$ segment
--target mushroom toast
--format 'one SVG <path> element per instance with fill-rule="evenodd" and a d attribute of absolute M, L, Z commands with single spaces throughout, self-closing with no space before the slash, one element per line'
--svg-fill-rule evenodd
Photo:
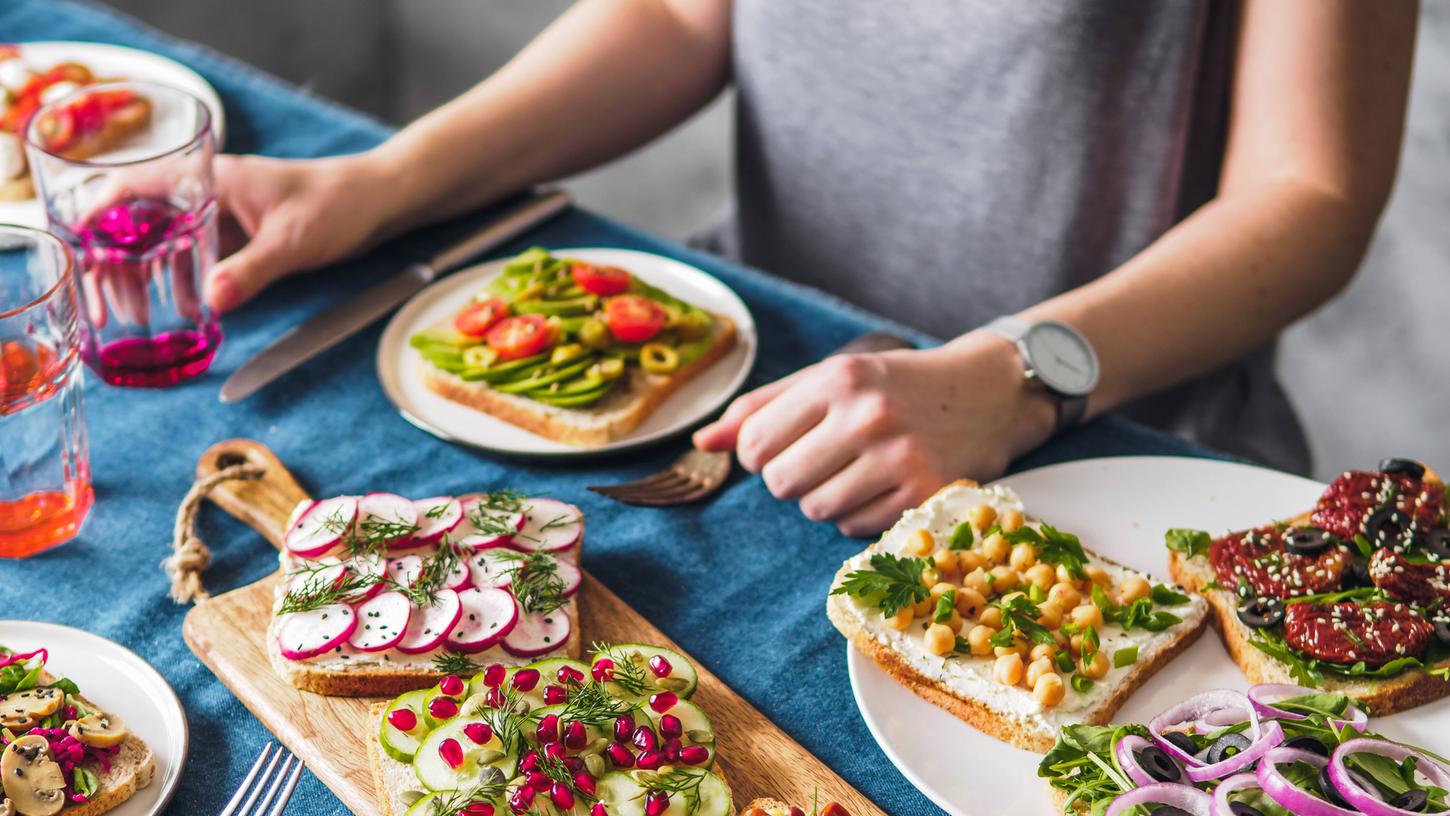
<path fill-rule="evenodd" d="M 615 441 L 639 426 L 664 400 L 734 347 L 737 329 L 730 319 L 685 302 L 620 268 L 553 256 L 537 246 L 504 264 L 502 272 L 448 322 L 414 334 L 409 342 L 423 357 L 427 386 L 444 397 L 558 442 L 594 448 Z"/>
<path fill-rule="evenodd" d="M 127 730 L 122 721 L 83 697 L 73 680 L 53 678 L 44 668 L 49 655 L 45 649 L 21 654 L 0 646 L 0 745 L 0 816 L 93 816 L 117 807 L 153 781 L 156 763 L 149 748 Z"/>
<path fill-rule="evenodd" d="M 390 493 L 343 496 L 299 505 L 279 556 L 284 579 L 278 586 L 268 639 L 272 661 L 278 672 L 296 687 L 327 695 L 364 696 L 395 694 L 432 685 L 443 675 L 465 673 L 481 663 L 522 664 L 543 657 L 576 657 L 581 653 L 575 595 L 583 579 L 577 561 L 584 536 L 584 515 L 572 505 L 552 499 L 527 497 L 509 489 L 489 493 L 412 500 Z"/>
<path fill-rule="evenodd" d="M 1346 471 L 1327 487 L 1312 510 L 1287 520 L 1213 538 L 1208 532 L 1175 528 L 1167 533 L 1170 569 L 1177 580 L 1208 598 L 1227 648 L 1246 676 L 1253 682 L 1294 682 L 1354 696 L 1380 715 L 1403 710 L 1450 695 L 1450 528 L 1447 524 L 1445 483 L 1423 464 L 1408 459 L 1386 459 L 1373 471 Z"/>
<path fill-rule="evenodd" d="M 595 645 L 592 662 L 550 658 L 521 667 L 488 664 L 470 680 L 451 674 L 430 689 L 409 692 L 388 703 L 374 706 L 369 746 L 378 798 L 388 816 L 432 816 L 530 814 L 561 816 L 733 816 L 731 792 L 716 763 L 714 729 L 708 714 L 690 699 L 698 683 L 695 668 L 684 656 L 670 649 L 639 644 Z"/>
<path fill-rule="evenodd" d="M 1207 604 L 1084 549 L 1076 536 L 1024 515 L 1022 502 L 1008 487 L 959 482 L 946 487 L 901 518 L 880 540 L 844 563 L 835 578 L 826 608 L 831 621 L 851 642 L 910 690 L 991 736 L 1034 751 L 1049 749 L 1063 724 L 1105 724 L 1128 696 L 1200 634 L 1207 617 Z"/>

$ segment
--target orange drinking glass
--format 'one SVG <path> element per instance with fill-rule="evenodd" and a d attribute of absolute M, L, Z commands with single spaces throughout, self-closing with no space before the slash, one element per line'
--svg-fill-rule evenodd
<path fill-rule="evenodd" d="M 93 501 L 81 392 L 82 373 L 79 361 L 78 303 L 72 254 L 65 244 L 46 232 L 0 224 L 0 557 L 23 557 L 64 542 L 76 536 Z"/>

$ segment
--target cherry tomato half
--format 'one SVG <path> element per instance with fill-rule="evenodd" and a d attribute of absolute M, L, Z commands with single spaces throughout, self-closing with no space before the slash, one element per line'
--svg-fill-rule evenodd
<path fill-rule="evenodd" d="M 632 343 L 645 342 L 657 335 L 663 327 L 668 317 L 663 307 L 646 297 L 635 295 L 624 295 L 609 299 L 605 305 L 605 321 L 611 331 L 620 341 Z"/>
<path fill-rule="evenodd" d="M 55 109 L 42 115 L 37 124 L 37 128 L 47 150 L 58 152 L 66 150 L 75 140 L 77 128 L 75 114 L 69 107 Z"/>
<path fill-rule="evenodd" d="M 585 263 L 575 263 L 570 271 L 576 283 L 587 292 L 603 297 L 618 295 L 628 291 L 631 280 L 631 274 L 622 268 L 611 266 L 602 266 Z"/>
<path fill-rule="evenodd" d="M 470 303 L 454 318 L 454 326 L 460 333 L 473 337 L 484 337 L 492 327 L 508 314 L 509 308 L 503 299 L 495 297 L 485 301 Z"/>
<path fill-rule="evenodd" d="M 499 359 L 503 361 L 528 357 L 542 352 L 551 342 L 551 331 L 544 316 L 536 314 L 507 317 L 501 321 L 488 332 L 486 339 L 487 346 L 498 353 Z"/>

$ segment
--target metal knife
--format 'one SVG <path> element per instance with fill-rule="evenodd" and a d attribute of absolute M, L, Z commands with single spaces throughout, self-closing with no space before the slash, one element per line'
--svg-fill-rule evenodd
<path fill-rule="evenodd" d="M 219 399 L 226 404 L 240 401 L 295 368 L 366 327 L 393 310 L 430 283 L 472 259 L 511 240 L 561 213 L 570 203 L 570 195 L 564 190 L 550 190 L 537 193 L 464 240 L 444 250 L 426 262 L 411 264 L 397 274 L 323 311 L 285 333 L 237 369 L 222 386 Z"/>

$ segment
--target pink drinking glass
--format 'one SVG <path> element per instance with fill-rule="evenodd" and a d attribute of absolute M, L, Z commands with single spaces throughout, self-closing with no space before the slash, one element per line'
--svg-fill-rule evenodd
<path fill-rule="evenodd" d="M 52 231 L 71 247 L 77 260 L 84 325 L 81 353 L 88 366 L 110 385 L 167 387 L 197 376 L 209 367 L 221 340 L 221 329 L 201 298 L 203 276 L 217 258 L 217 229 L 212 164 L 216 144 L 209 111 L 204 103 L 184 91 L 154 82 L 116 82 L 85 86 L 38 109 L 25 129 L 27 156 Z"/>

